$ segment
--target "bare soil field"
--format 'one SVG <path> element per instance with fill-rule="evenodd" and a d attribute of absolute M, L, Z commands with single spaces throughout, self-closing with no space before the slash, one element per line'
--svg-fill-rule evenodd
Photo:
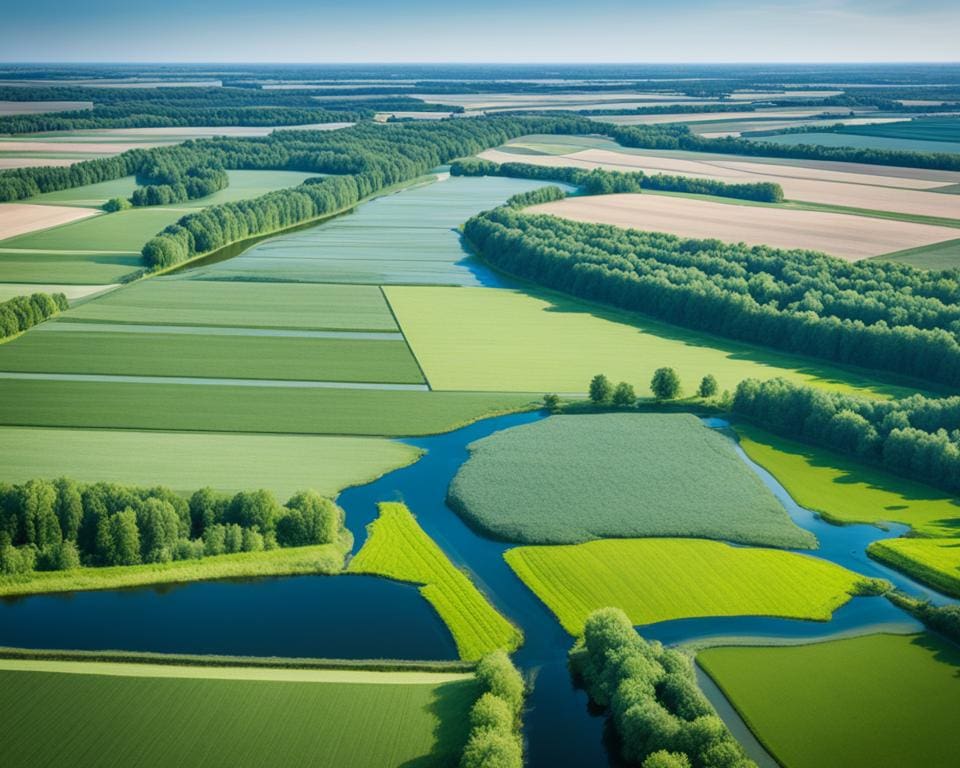
<path fill-rule="evenodd" d="M 0 170 L 31 167 L 57 167 L 68 166 L 89 158 L 85 157 L 67 158 L 20 157 L 5 157 L 0 154 Z"/>
<path fill-rule="evenodd" d="M 117 284 L 97 285 L 76 285 L 42 284 L 6 283 L 0 283 L 0 303 L 16 296 L 27 295 L 35 292 L 52 293 L 64 293 L 68 300 L 72 301 L 115 288 Z"/>
<path fill-rule="evenodd" d="M 143 149 L 160 146 L 167 142 L 138 142 L 80 141 L 61 141 L 14 140 L 0 142 L 0 152 L 39 153 L 54 151 L 59 152 L 82 153 L 101 155 L 109 155 L 118 154 L 131 149 Z"/>
<path fill-rule="evenodd" d="M 847 107 L 820 107 L 818 108 L 791 108 L 734 112 L 715 112 L 632 115 L 600 116 L 593 118 L 599 122 L 606 122 L 625 125 L 644 124 L 657 124 L 687 122 L 705 122 L 717 120 L 753 119 L 762 117 L 779 118 L 804 118 L 827 114 L 847 115 L 851 110 Z"/>
<path fill-rule="evenodd" d="M 0 116 L 34 114 L 92 109 L 92 102 L 84 101 L 0 101 Z"/>
<path fill-rule="evenodd" d="M 668 104 L 715 104 L 720 102 L 664 92 L 621 92 L 602 94 L 541 94 L 529 93 L 441 94 L 415 95 L 420 99 L 429 103 L 439 103 L 465 107 L 469 111 L 491 111 L 527 108 L 544 109 L 548 108 L 565 109 L 616 108 L 632 109 L 637 107 Z"/>
<path fill-rule="evenodd" d="M 956 238 L 956 229 L 842 214 L 790 210 L 772 207 L 742 206 L 652 194 L 619 194 L 613 195 L 575 197 L 532 207 L 528 212 L 550 214 L 577 221 L 610 224 L 622 227 L 665 232 L 684 237 L 713 238 L 728 242 L 743 242 L 753 245 L 768 245 L 780 248 L 818 250 L 851 261 Z"/>
<path fill-rule="evenodd" d="M 19 235 L 64 224 L 97 215 L 98 211 L 74 207 L 12 203 L 0 204 L 0 240 Z"/>
<path fill-rule="evenodd" d="M 740 137 L 744 132 L 757 131 L 769 131 L 782 130 L 801 126 L 824 128 L 839 124 L 846 125 L 874 125 L 878 124 L 909 121 L 908 117 L 889 117 L 885 118 L 871 117 L 857 117 L 849 118 L 829 117 L 825 119 L 815 119 L 807 118 L 776 120 L 746 120 L 733 122 L 691 123 L 691 131 L 706 138 Z"/>

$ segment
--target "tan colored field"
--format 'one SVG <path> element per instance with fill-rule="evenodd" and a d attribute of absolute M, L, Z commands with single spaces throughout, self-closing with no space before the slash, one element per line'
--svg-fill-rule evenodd
<path fill-rule="evenodd" d="M 656 124 L 686 122 L 704 122 L 717 120 L 754 119 L 759 117 L 782 118 L 804 118 L 827 114 L 849 114 L 850 109 L 843 107 L 821 107 L 819 108 L 793 108 L 732 112 L 716 112 L 633 115 L 599 116 L 592 118 L 600 122 L 606 122 L 625 125 L 644 124 Z"/>
<path fill-rule="evenodd" d="M 653 194 L 620 194 L 614 195 L 575 197 L 531 207 L 530 212 L 550 214 L 577 221 L 602 223 L 631 228 L 672 233 L 683 237 L 706 238 L 791 249 L 801 248 L 821 251 L 852 261 L 956 238 L 957 229 L 841 214 L 789 210 L 780 208 L 735 205 Z"/>
<path fill-rule="evenodd" d="M 0 204 L 0 240 L 26 233 L 61 225 L 99 214 L 94 210 L 74 207 L 13 203 Z"/>
<path fill-rule="evenodd" d="M 34 114 L 92 109 L 92 102 L 84 101 L 0 101 L 0 116 Z"/>
<path fill-rule="evenodd" d="M 484 151 L 480 156 L 498 162 L 521 162 L 556 167 L 604 168 L 623 171 L 640 170 L 651 174 L 660 173 L 674 174 L 732 182 L 773 182 L 782 185 L 786 199 L 866 209 L 956 219 L 960 219 L 960 203 L 955 196 L 924 191 L 923 189 L 943 185 L 938 182 L 863 174 L 853 174 L 794 166 L 757 163 L 746 161 L 683 159 L 661 155 L 636 154 L 597 149 L 589 149 L 566 155 L 518 155 L 495 150 Z"/>
<path fill-rule="evenodd" d="M 571 94 L 502 93 L 468 94 L 447 94 L 415 95 L 420 99 L 427 102 L 462 106 L 469 111 L 493 111 L 526 108 L 545 109 L 549 108 L 562 109 L 618 108 L 631 109 L 642 106 L 699 103 L 711 104 L 720 102 L 688 97 L 681 94 L 632 92 L 618 93 L 594 94 L 575 93 Z"/>
<path fill-rule="evenodd" d="M 52 152 L 86 153 L 101 155 L 119 154 L 130 149 L 141 149 L 162 146 L 165 142 L 115 142 L 93 141 L 43 141 L 15 140 L 0 142 L 0 152 L 35 152 L 39 153 Z"/>
<path fill-rule="evenodd" d="M 335 122 L 285 126 L 188 126 L 114 129 L 97 129 L 74 134 L 79 137 L 103 137 L 109 139 L 138 138 L 146 137 L 171 138 L 182 140 L 189 138 L 202 138 L 220 136 L 249 137 L 262 137 L 279 130 L 333 130 L 354 125 L 349 122 Z M 67 137 L 71 134 L 61 134 Z"/>
<path fill-rule="evenodd" d="M 69 300 L 75 300 L 116 288 L 116 284 L 100 285 L 78 285 L 7 283 L 0 283 L 0 303 L 16 296 L 27 295 L 36 292 L 51 293 L 64 293 Z"/>
<path fill-rule="evenodd" d="M 68 166 L 89 158 L 85 157 L 67 158 L 57 158 L 5 157 L 0 154 L 0 170 L 31 167 L 57 167 Z"/>

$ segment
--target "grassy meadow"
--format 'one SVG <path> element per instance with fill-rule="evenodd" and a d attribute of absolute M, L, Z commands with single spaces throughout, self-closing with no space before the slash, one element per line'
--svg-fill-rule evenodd
<path fill-rule="evenodd" d="M 603 540 L 573 545 L 520 547 L 506 551 L 504 558 L 517 575 L 547 605 L 570 635 L 579 636 L 589 613 L 609 605 L 623 609 L 636 626 L 680 618 L 726 616 L 763 616 L 828 621 L 834 611 L 845 603 L 862 579 L 856 574 L 827 561 L 783 551 L 741 547 L 699 539 L 648 539 Z"/>
<path fill-rule="evenodd" d="M 689 414 L 607 414 L 558 416 L 494 434 L 470 445 L 471 455 L 450 485 L 449 497 L 457 510 L 485 533 L 507 541 L 550 544 L 576 543 L 598 538 L 664 537 L 674 536 L 722 539 L 741 543 L 785 547 L 814 547 L 815 537 L 795 525 L 777 500 L 736 454 L 730 442 Z"/>
<path fill-rule="evenodd" d="M 888 565 L 904 572 L 946 594 L 960 598 L 960 538 L 899 538 L 874 542 L 868 547 L 868 555 Z"/>
<path fill-rule="evenodd" d="M 152 677 L 22 671 L 0 670 L 0 717 L 20 724 L 4 736 L 4 765 L 13 768 L 62 765 L 104 768 L 132 766 L 205 765 L 258 766 L 276 764 L 295 767 L 321 764 L 349 768 L 395 768 L 401 765 L 429 768 L 455 768 L 468 733 L 467 713 L 477 694 L 474 680 L 447 681 L 441 675 L 432 683 L 424 673 L 412 673 L 410 683 L 397 683 L 392 672 L 384 682 L 334 683 L 306 681 Z M 48 733 L 52 717 L 58 721 L 55 738 Z"/>
<path fill-rule="evenodd" d="M 960 239 L 953 239 L 941 243 L 909 249 L 887 254 L 879 258 L 885 261 L 894 261 L 907 264 L 922 269 L 934 270 L 955 269 L 960 262 Z"/>
<path fill-rule="evenodd" d="M 422 584 L 421 593 L 433 606 L 451 631 L 462 659 L 475 660 L 497 649 L 515 650 L 522 641 L 522 634 L 495 609 L 472 582 L 469 576 L 455 567 L 440 547 L 425 533 L 409 510 L 401 503 L 380 503 L 380 517 L 369 526 L 369 537 L 359 553 L 351 559 L 349 572 L 379 575 L 398 580 Z"/>
<path fill-rule="evenodd" d="M 603 372 L 614 381 L 632 382 L 640 395 L 650 395 L 648 386 L 654 370 L 662 366 L 673 366 L 680 374 L 685 394 L 692 395 L 703 375 L 714 374 L 721 389 L 733 390 L 743 378 L 765 379 L 780 376 L 800 383 L 882 397 L 906 395 L 916 390 L 887 383 L 877 377 L 800 357 L 722 339 L 546 292 L 491 289 L 391 286 L 384 289 L 402 329 L 433 388 L 443 390 L 464 390 L 584 393 L 593 375 Z"/>
<path fill-rule="evenodd" d="M 312 489 L 332 498 L 344 487 L 366 483 L 385 473 L 415 461 L 419 451 L 400 442 L 375 438 L 319 436 L 173 432 L 146 432 L 129 430 L 67 429 L 0 427 L 0 452 L 5 458 L 0 473 L 0 481 L 19 484 L 31 479 L 64 476 L 86 483 L 108 481 L 144 487 L 163 485 L 183 495 L 208 486 L 225 493 L 265 487 L 283 501 L 301 489 Z M 185 461 L 183 457 L 196 457 L 198 461 Z"/>
<path fill-rule="evenodd" d="M 696 659 L 730 699 L 755 734 L 781 764 L 795 768 L 909 766 L 948 768 L 955 765 L 960 743 L 960 733 L 954 725 L 960 705 L 960 686 L 956 683 L 960 654 L 955 646 L 931 634 L 907 636 L 881 634 L 816 644 L 786 647 L 730 647 L 700 651 Z"/>
<path fill-rule="evenodd" d="M 0 247 L 0 274 L 4 281 L 42 284 L 59 283 L 81 285 L 97 285 L 117 282 L 142 267 L 140 251 L 86 252 L 67 249 L 53 252 L 8 248 L 3 243 Z"/>
<path fill-rule="evenodd" d="M 903 131 L 898 133 L 888 132 L 883 133 L 865 132 L 869 129 L 893 128 L 899 125 L 909 125 L 909 122 L 884 124 L 875 126 L 851 126 L 839 132 L 784 133 L 767 136 L 751 137 L 758 141 L 789 145 L 799 145 L 803 144 L 833 147 L 853 147 L 863 149 L 928 152 L 960 152 L 960 140 L 935 139 L 935 140 L 920 138 L 921 133 L 913 134 Z"/>

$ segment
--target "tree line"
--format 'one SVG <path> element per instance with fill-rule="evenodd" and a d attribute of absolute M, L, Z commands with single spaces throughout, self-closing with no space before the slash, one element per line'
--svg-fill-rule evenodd
<path fill-rule="evenodd" d="M 501 270 L 563 292 L 721 336 L 841 363 L 906 375 L 953 386 L 960 385 L 960 283 L 956 272 L 925 272 L 903 264 L 868 261 L 849 263 L 822 253 L 682 238 L 673 235 L 570 221 L 551 216 L 527 214 L 507 205 L 470 218 L 463 233 L 481 258 Z"/>
<path fill-rule="evenodd" d="M 147 488 L 109 483 L 80 484 L 65 477 L 54 481 L 36 479 L 20 484 L 0 484 L 0 574 L 23 575 L 35 570 L 63 570 L 80 567 L 121 566 L 200 558 L 204 556 L 336 542 L 343 525 L 343 512 L 330 500 L 310 490 L 297 493 L 281 506 L 271 492 L 263 489 L 229 495 L 204 487 L 187 499 L 164 487 Z"/>
<path fill-rule="evenodd" d="M 129 201 L 134 207 L 171 204 L 206 197 L 229 186 L 229 176 L 223 168 L 211 165 L 190 165 L 185 168 L 168 162 L 164 164 L 150 163 L 141 168 L 138 173 L 138 183 L 144 184 L 134 191 Z"/>
<path fill-rule="evenodd" d="M 552 167 L 521 163 L 498 163 L 480 158 L 465 158 L 451 162 L 450 171 L 452 176 L 499 176 L 564 182 L 576 186 L 582 194 L 593 195 L 624 193 L 638 193 L 645 189 L 709 195 L 774 203 L 782 202 L 784 198 L 782 189 L 779 184 L 768 182 L 742 183 L 728 183 L 716 180 L 663 174 L 648 175 L 641 171 L 629 172 L 612 171 L 601 169 L 586 170 L 572 167 Z"/>
<path fill-rule="evenodd" d="M 0 338 L 5 338 L 18 334 L 68 308 L 68 300 L 63 293 L 46 294 L 40 291 L 27 296 L 18 296 L 0 303 Z"/>
<path fill-rule="evenodd" d="M 525 682 L 504 651 L 497 651 L 481 659 L 475 671 L 475 677 L 479 685 L 479 695 L 470 712 L 468 737 L 460 763 L 461 768 L 523 768 L 523 743 L 521 731 L 521 715 L 525 694 Z"/>
<path fill-rule="evenodd" d="M 876 400 L 795 384 L 780 378 L 762 382 L 750 378 L 739 384 L 734 395 L 732 407 L 733 412 L 777 434 L 828 448 L 883 467 L 889 471 L 955 492 L 960 491 L 960 397 L 933 398 L 917 395 L 895 400 Z"/>
<path fill-rule="evenodd" d="M 681 652 L 645 641 L 637 632 L 624 612 L 612 607 L 593 612 L 587 619 L 583 636 L 570 652 L 570 668 L 583 683 L 592 701 L 609 710 L 614 728 L 619 735 L 622 755 L 627 763 L 647 768 L 755 768 L 698 687 L 691 659 Z"/>

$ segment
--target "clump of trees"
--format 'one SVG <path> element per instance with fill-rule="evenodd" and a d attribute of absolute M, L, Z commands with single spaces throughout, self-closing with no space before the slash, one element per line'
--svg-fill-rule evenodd
<path fill-rule="evenodd" d="M 146 488 L 107 483 L 82 484 L 63 478 L 53 481 L 35 479 L 19 485 L 0 484 L 0 574 L 19 575 L 38 570 L 64 570 L 84 566 L 120 566 L 199 558 L 210 555 L 329 543 L 336 541 L 343 527 L 343 513 L 335 503 L 310 490 L 296 493 L 285 505 L 280 505 L 271 492 L 262 489 L 229 495 L 205 487 L 187 499 L 164 487 Z"/>
<path fill-rule="evenodd" d="M 895 604 L 911 613 L 927 627 L 946 636 L 956 642 L 960 642 L 960 605 L 952 604 L 936 606 L 926 600 L 917 600 L 899 592 L 890 592 L 886 595 Z"/>
<path fill-rule="evenodd" d="M 849 263 L 822 253 L 682 238 L 663 233 L 640 231 L 529 214 L 507 206 L 473 216 L 464 227 L 465 236 L 479 255 L 499 269 L 559 291 L 725 337 L 847 364 L 887 371 L 954 386 L 960 385 L 960 280 L 956 271 L 926 272 L 903 264 L 868 261 Z"/>
<path fill-rule="evenodd" d="M 24 331 L 35 325 L 68 308 L 68 300 L 63 293 L 50 294 L 39 292 L 28 296 L 18 296 L 0 303 L 0 338 L 5 338 Z"/>
<path fill-rule="evenodd" d="M 748 379 L 737 385 L 732 404 L 733 412 L 775 433 L 838 451 L 881 466 L 889 471 L 932 484 L 953 492 L 960 491 L 960 397 L 928 398 L 920 395 L 894 400 L 876 400 L 808 387 L 777 378 L 767 381 Z"/>
<path fill-rule="evenodd" d="M 654 371 L 650 386 L 656 400 L 661 401 L 676 399 L 681 394 L 681 384 L 679 376 L 675 369 L 668 367 L 662 367 Z"/>
<path fill-rule="evenodd" d="M 183 168 L 172 165 L 160 166 L 154 165 L 140 170 L 137 180 L 146 180 L 146 184 L 137 188 L 130 199 L 131 204 L 136 207 L 177 203 L 208 196 L 229 186 L 229 178 L 227 172 L 221 167 L 195 165 Z"/>
<path fill-rule="evenodd" d="M 520 729 L 525 690 L 523 678 L 504 651 L 497 651 L 481 659 L 475 673 L 480 689 L 480 694 L 469 715 L 469 735 L 461 760 L 461 768 L 523 768 L 523 744 Z"/>
<path fill-rule="evenodd" d="M 587 619 L 583 636 L 570 652 L 570 665 L 594 702 L 609 710 L 613 725 L 620 737 L 623 758 L 629 763 L 647 768 L 675 768 L 681 766 L 696 768 L 755 768 L 698 687 L 690 658 L 682 653 L 645 640 L 639 636 L 624 612 L 613 607 L 594 611 Z"/>

